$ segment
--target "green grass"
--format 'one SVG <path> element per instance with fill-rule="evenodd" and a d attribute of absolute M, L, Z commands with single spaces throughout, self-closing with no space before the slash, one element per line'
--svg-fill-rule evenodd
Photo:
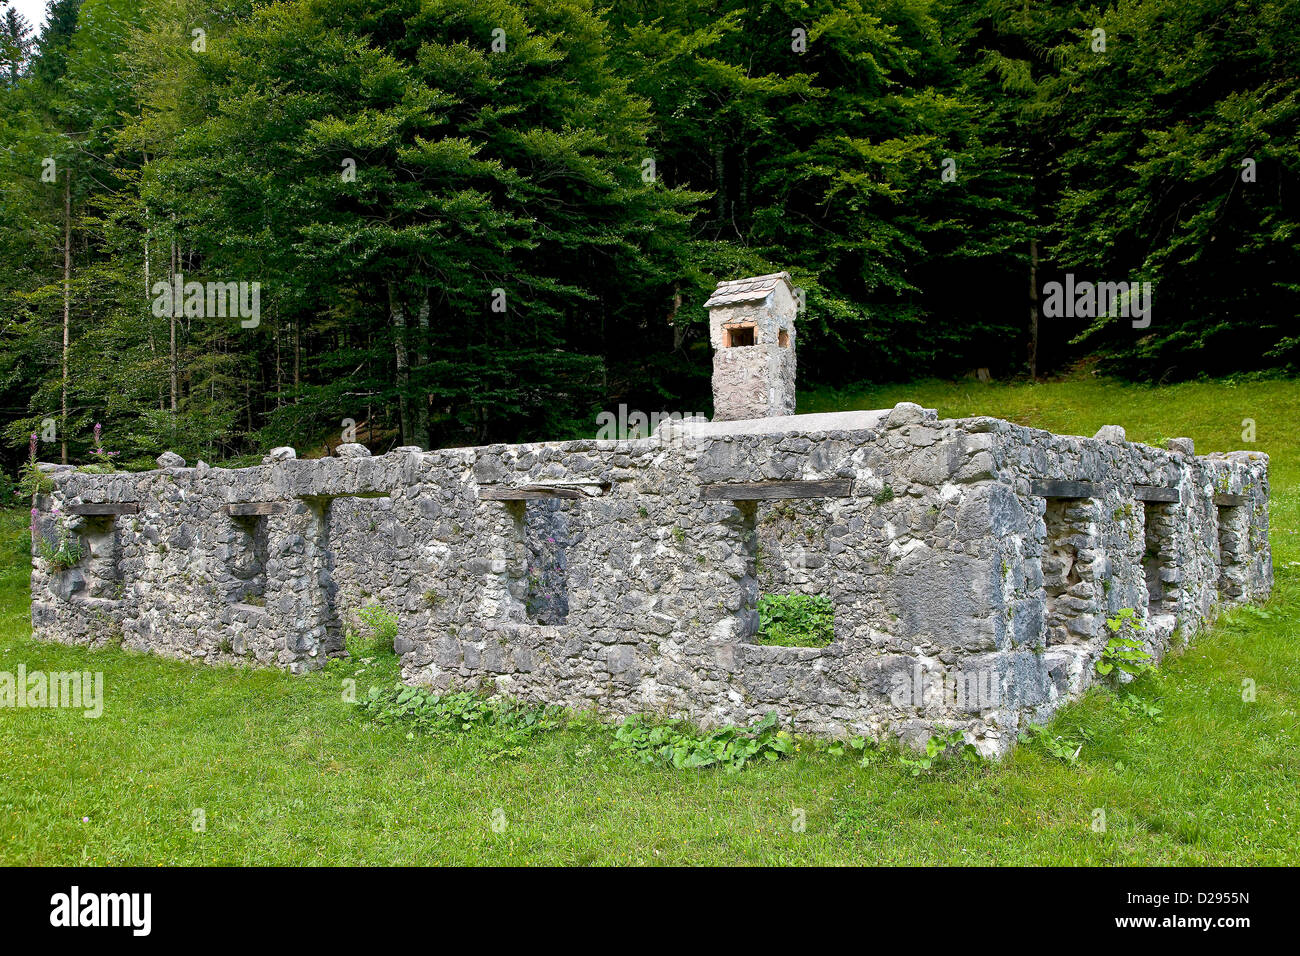
<path fill-rule="evenodd" d="M 1110 693 L 1096 692 L 1061 713 L 1050 733 L 1084 742 L 1075 764 L 1051 758 L 1040 745 L 1021 747 L 1000 765 L 950 768 L 916 777 L 888 754 L 866 768 L 804 741 L 794 757 L 731 774 L 643 765 L 611 748 L 612 733 L 588 720 L 530 738 L 513 759 L 503 759 L 491 734 L 407 738 L 404 727 L 363 724 L 342 697 L 339 672 L 305 676 L 208 667 L 109 650 L 97 652 L 33 642 L 28 626 L 23 514 L 9 512 L 0 539 L 0 669 L 103 670 L 107 705 L 99 721 L 68 711 L 0 710 L 0 862 L 9 864 L 640 863 L 940 863 L 1247 864 L 1300 862 L 1300 586 L 1300 389 L 1295 382 L 1201 383 L 1151 390 L 1091 380 L 1031 386 L 924 383 L 844 396 L 818 393 L 800 402 L 803 411 L 918 401 L 948 415 L 982 413 L 1081 435 L 1114 421 L 1138 441 L 1192 435 L 1200 452 L 1250 446 L 1273 454 L 1275 595 L 1262 612 L 1238 609 L 1188 651 L 1134 685 L 1137 697 L 1162 709 L 1162 721 L 1120 711 Z M 1255 418 L 1259 442 L 1243 446 L 1241 419 Z M 192 832 L 192 811 L 206 811 L 206 832 Z M 1256 681 L 1256 701 L 1241 700 L 1244 679 Z M 1106 810 L 1106 832 L 1090 828 L 1097 808 Z M 796 833 L 796 811 L 804 811 L 806 826 Z"/>

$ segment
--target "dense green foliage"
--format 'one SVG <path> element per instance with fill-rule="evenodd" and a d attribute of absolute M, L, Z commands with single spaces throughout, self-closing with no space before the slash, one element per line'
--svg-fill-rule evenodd
<path fill-rule="evenodd" d="M 10 472 L 34 429 L 44 457 L 84 462 L 98 421 L 128 467 L 171 447 L 192 459 L 235 460 L 281 442 L 319 453 L 345 437 L 382 448 L 591 434 L 600 408 L 707 410 L 710 357 L 701 303 L 716 280 L 784 267 L 807 293 L 799 346 L 802 382 L 827 386 L 991 367 L 995 373 L 1048 372 L 1089 351 L 1138 379 L 1292 367 L 1300 344 L 1296 176 L 1300 163 L 1300 0 L 1124 0 L 1104 10 L 1062 0 L 647 0 L 601 8 L 583 0 L 53 0 L 40 37 L 5 4 L 0 19 L 0 413 Z M 1152 324 L 1138 329 L 1122 317 L 1031 319 L 1030 291 L 1070 274 L 1092 281 L 1153 281 Z M 181 273 L 189 283 L 260 283 L 260 315 L 252 322 L 160 309 L 155 285 Z"/>
<path fill-rule="evenodd" d="M 776 712 L 771 712 L 750 727 L 724 726 L 708 733 L 679 722 L 650 723 L 637 716 L 628 717 L 615 730 L 614 749 L 627 752 L 643 764 L 662 764 L 680 770 L 720 767 L 727 772 L 737 772 L 751 762 L 760 760 L 775 761 L 794 752 L 795 744 L 789 733 L 779 730 Z"/>
<path fill-rule="evenodd" d="M 833 606 L 830 598 L 824 595 L 766 594 L 760 596 L 757 605 L 759 620 L 758 642 L 766 645 L 825 647 L 834 641 Z"/>
<path fill-rule="evenodd" d="M 417 731 L 434 735 L 463 733 L 481 726 L 491 727 L 513 738 L 522 739 L 537 731 L 556 728 L 559 722 L 559 709 L 542 706 L 531 707 L 503 698 L 489 698 L 465 692 L 437 695 L 421 688 L 400 686 L 389 690 L 371 686 L 366 696 L 357 701 L 361 715 L 379 724 L 391 724 L 406 727 L 411 734 Z"/>

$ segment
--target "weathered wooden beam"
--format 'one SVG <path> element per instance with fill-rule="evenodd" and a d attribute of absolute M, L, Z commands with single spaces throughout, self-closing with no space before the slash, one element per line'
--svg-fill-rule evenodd
<path fill-rule="evenodd" d="M 71 515 L 90 516 L 113 516 L 138 514 L 139 508 L 139 502 L 123 502 L 119 503 L 83 503 L 70 505 L 67 510 Z"/>
<path fill-rule="evenodd" d="M 1236 507 L 1246 505 L 1249 500 L 1246 496 L 1237 494 L 1223 493 L 1216 493 L 1214 497 L 1214 504 L 1219 507 Z"/>
<path fill-rule="evenodd" d="M 1037 480 L 1031 482 L 1031 494 L 1042 497 L 1053 498 L 1076 499 L 1097 498 L 1103 495 L 1102 485 L 1096 483 L 1083 481 Z"/>
<path fill-rule="evenodd" d="M 264 501 L 262 502 L 252 502 L 230 503 L 224 506 L 225 513 L 233 517 L 278 515 L 287 514 L 290 510 L 290 503 L 282 501 Z"/>
<path fill-rule="evenodd" d="M 509 487 L 496 485 L 482 485 L 479 489 L 479 500 L 516 501 L 562 499 L 582 499 L 589 496 L 582 491 L 574 488 L 543 486 L 534 485 Z"/>
<path fill-rule="evenodd" d="M 789 481 L 775 480 L 739 483 L 709 484 L 701 486 L 701 500 L 735 501 L 774 500 L 795 498 L 846 497 L 852 493 L 852 479 L 832 479 L 828 480 L 795 480 Z"/>
<path fill-rule="evenodd" d="M 1179 489 L 1170 487 L 1143 485 L 1134 485 L 1134 496 L 1137 500 L 1151 502 L 1177 502 L 1181 500 Z"/>

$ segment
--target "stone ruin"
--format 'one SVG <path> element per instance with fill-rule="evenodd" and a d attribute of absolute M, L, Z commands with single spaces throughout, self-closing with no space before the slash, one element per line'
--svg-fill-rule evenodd
<path fill-rule="evenodd" d="M 57 521 L 70 521 L 86 552 L 74 567 L 58 571 L 33 558 L 32 627 L 40 638 L 95 646 L 107 644 L 215 663 L 279 666 L 297 674 L 344 653 L 344 631 L 356 611 L 375 602 L 395 613 L 403 679 L 432 689 L 471 688 L 606 713 L 679 715 L 707 725 L 748 722 L 774 709 L 799 733 L 900 738 L 912 746 L 953 727 L 988 755 L 1006 752 L 1025 723 L 1041 721 L 1092 683 L 1115 616 L 1129 607 L 1143 623 L 1140 638 L 1154 657 L 1205 628 L 1220 606 L 1265 598 L 1271 589 L 1267 455 L 1243 452 L 1195 456 L 1191 439 L 1172 438 L 1164 449 L 1126 441 L 1122 429 L 1108 425 L 1092 438 L 1058 435 L 985 416 L 950 420 L 908 402 L 886 410 L 794 415 L 795 291 L 785 273 L 720 284 L 710 301 L 716 420 L 665 421 L 651 437 L 425 450 L 405 446 L 375 458 L 359 444 L 339 446 L 336 457 L 300 461 L 291 449 L 275 449 L 260 466 L 226 470 L 162 455 L 158 471 L 96 474 L 45 464 L 55 490 L 38 498 L 38 533 L 53 535 Z M 825 647 L 770 646 L 759 641 L 757 602 L 765 594 L 827 595 L 833 605 L 834 641 Z"/>

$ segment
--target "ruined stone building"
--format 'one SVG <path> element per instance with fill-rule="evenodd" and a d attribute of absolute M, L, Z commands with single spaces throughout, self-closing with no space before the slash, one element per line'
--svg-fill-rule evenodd
<path fill-rule="evenodd" d="M 123 647 L 216 663 L 278 666 L 297 673 L 343 652 L 343 628 L 359 608 L 377 602 L 398 615 L 397 647 L 405 681 L 438 689 L 469 687 L 613 714 L 683 715 L 706 724 L 748 721 L 774 709 L 799 732 L 924 739 L 937 728 L 960 727 L 985 753 L 1003 753 L 1025 721 L 1040 721 L 1096 679 L 1094 665 L 1112 635 L 1106 621 L 1131 608 L 1154 655 L 1203 629 L 1221 605 L 1264 598 L 1271 588 L 1266 455 L 1242 452 L 1196 456 L 1190 438 L 1171 439 L 1164 449 L 1126 441 L 1122 429 L 1109 425 L 1094 437 L 1062 436 L 988 417 L 944 419 L 916 405 L 828 414 L 794 415 L 796 291 L 785 273 L 720 284 L 709 302 L 716 418 L 664 422 L 652 437 L 425 450 L 406 446 L 374 458 L 361 445 L 341 445 L 336 457 L 299 461 L 291 449 L 276 449 L 259 466 L 226 470 L 164 454 L 154 472 L 99 474 L 45 465 L 55 489 L 39 499 L 41 533 L 70 520 L 88 552 L 74 567 L 60 570 L 32 561 L 32 624 L 42 639 Z M 756 605 L 763 594 L 826 595 L 833 604 L 834 641 L 823 647 L 770 646 L 760 642 Z"/>

